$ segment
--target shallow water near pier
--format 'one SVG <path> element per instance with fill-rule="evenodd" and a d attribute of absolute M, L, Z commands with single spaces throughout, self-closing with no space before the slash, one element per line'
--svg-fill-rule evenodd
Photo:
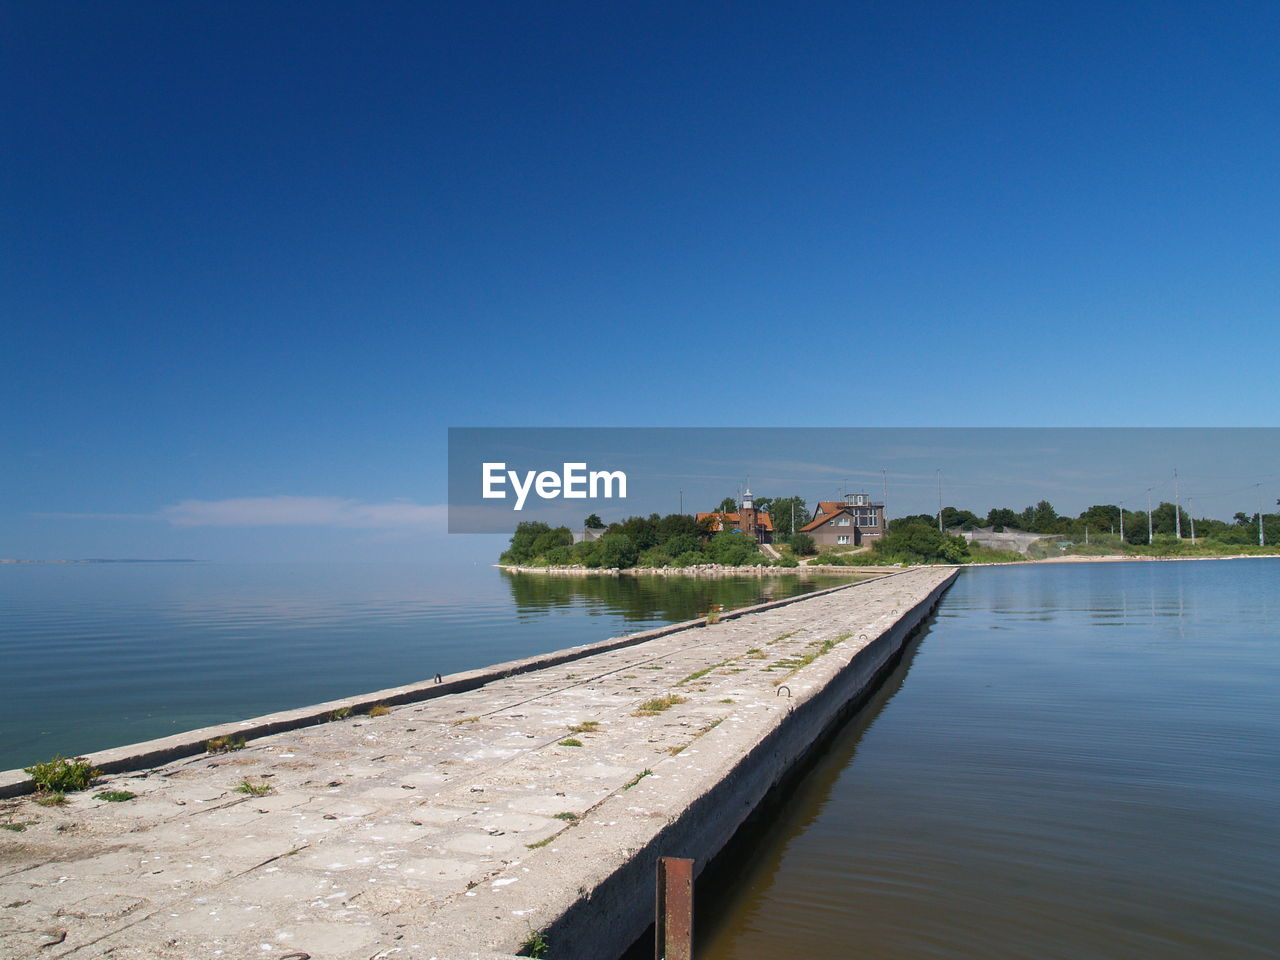
<path fill-rule="evenodd" d="M 797 575 L 695 579 L 668 577 L 561 577 L 505 573 L 487 565 L 331 564 L 102 563 L 0 565 L 0 770 L 20 767 L 59 753 L 72 755 L 353 695 L 634 632 L 703 615 L 712 604 L 733 608 L 837 585 L 853 577 Z"/>
<path fill-rule="evenodd" d="M 698 960 L 761 960 L 783 956 L 879 960 L 1211 958 L 1242 960 L 1280 955 L 1280 559 L 1236 561 L 1091 564 L 965 570 L 879 694 L 837 734 L 759 827 L 743 832 L 728 855 L 731 869 L 712 871 L 698 887 Z"/>

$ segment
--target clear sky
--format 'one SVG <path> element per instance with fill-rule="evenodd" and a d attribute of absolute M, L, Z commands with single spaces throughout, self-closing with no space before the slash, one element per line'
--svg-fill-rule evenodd
<path fill-rule="evenodd" d="M 983 4 L 963 3 L 701 4 L 210 4 L 7 4 L 0 16 L 0 83 L 6 91 L 0 155 L 0 557 L 191 556 L 214 559 L 415 556 L 439 535 L 448 425 L 1270 426 L 1276 423 L 1280 345 L 1280 7 L 1273 3 Z M 176 522 L 187 501 L 279 503 L 290 522 L 196 525 Z M 1134 486 L 1166 479 L 1171 463 Z"/>

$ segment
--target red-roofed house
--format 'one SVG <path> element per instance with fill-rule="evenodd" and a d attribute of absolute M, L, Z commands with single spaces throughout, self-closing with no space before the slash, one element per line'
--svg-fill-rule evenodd
<path fill-rule="evenodd" d="M 883 504 L 873 503 L 867 494 L 847 494 L 842 501 L 820 501 L 810 522 L 798 531 L 810 535 L 819 547 L 843 545 L 860 545 L 866 540 L 873 540 L 880 537 L 884 530 Z"/>
<path fill-rule="evenodd" d="M 731 531 L 745 533 L 759 543 L 765 544 L 772 543 L 774 529 L 771 514 L 756 510 L 751 492 L 748 488 L 743 498 L 738 512 L 730 513 L 713 512 L 709 513 L 698 513 L 696 518 L 700 525 L 705 521 L 708 529 L 713 532 Z"/>

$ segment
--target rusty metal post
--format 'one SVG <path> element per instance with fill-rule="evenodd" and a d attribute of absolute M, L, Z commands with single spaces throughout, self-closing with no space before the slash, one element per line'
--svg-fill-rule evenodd
<path fill-rule="evenodd" d="M 656 900 L 655 941 L 655 960 L 693 960 L 693 872 L 694 860 L 674 857 L 660 857 L 658 864 Z"/>

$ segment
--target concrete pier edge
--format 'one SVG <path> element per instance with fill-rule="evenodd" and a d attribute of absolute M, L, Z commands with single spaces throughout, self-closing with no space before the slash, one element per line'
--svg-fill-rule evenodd
<path fill-rule="evenodd" d="M 444 676 L 441 683 L 427 680 L 242 720 L 219 724 L 82 755 L 105 775 L 146 769 L 184 758 L 205 753 L 208 741 L 223 737 L 253 739 L 329 722 L 334 711 L 363 712 L 376 705 L 397 706 L 476 689 L 496 680 L 551 667 L 604 652 L 624 648 L 681 631 L 706 626 L 704 617 L 644 631 Z M 720 616 L 722 622 L 840 591 L 852 589 L 866 583 L 902 575 L 909 567 L 850 583 L 728 611 Z M 35 792 L 36 784 L 23 769 L 0 771 L 0 800 Z"/>
<path fill-rule="evenodd" d="M 695 859 L 695 877 L 716 857 L 765 799 L 803 761 L 833 727 L 846 719 L 891 670 L 907 641 L 932 612 L 960 573 L 954 569 L 951 574 L 842 666 L 810 696 L 804 698 L 706 790 L 587 895 L 562 904 L 557 916 L 540 930 L 554 946 L 557 958 L 618 958 L 640 938 L 653 921 L 653 892 L 658 857 L 675 856 Z"/>

